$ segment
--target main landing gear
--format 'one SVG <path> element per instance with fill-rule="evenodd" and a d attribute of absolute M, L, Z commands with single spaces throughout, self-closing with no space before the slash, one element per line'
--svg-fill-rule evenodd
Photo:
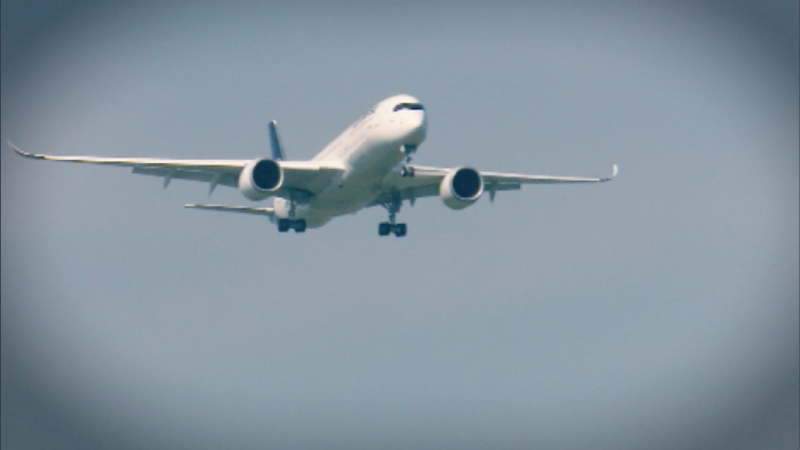
<path fill-rule="evenodd" d="M 389 221 L 380 223 L 379 225 L 378 232 L 379 236 L 387 236 L 391 233 L 394 233 L 396 237 L 404 237 L 407 233 L 407 225 L 404 223 L 396 223 L 396 215 L 399 211 L 403 200 L 398 196 L 396 196 L 389 202 L 381 205 L 389 211 Z"/>
<path fill-rule="evenodd" d="M 386 236 L 393 232 L 397 237 L 404 237 L 407 233 L 407 225 L 404 223 L 396 223 L 384 222 L 379 224 L 379 236 Z"/>
<path fill-rule="evenodd" d="M 297 233 L 301 233 L 305 232 L 306 228 L 306 223 L 305 219 L 278 219 L 278 232 L 288 232 L 291 228 Z"/>
<path fill-rule="evenodd" d="M 306 219 L 295 219 L 296 209 L 298 198 L 294 193 L 291 192 L 288 199 L 289 203 L 289 210 L 288 212 L 289 218 L 282 218 L 278 219 L 278 231 L 283 233 L 293 228 L 296 233 L 303 233 L 306 229 Z"/>

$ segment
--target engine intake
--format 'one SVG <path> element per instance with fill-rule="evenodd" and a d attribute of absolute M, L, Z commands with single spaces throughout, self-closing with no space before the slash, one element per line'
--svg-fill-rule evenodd
<path fill-rule="evenodd" d="M 282 186 L 283 180 L 283 170 L 277 161 L 264 158 L 257 158 L 247 164 L 239 175 L 238 186 L 243 195 L 250 200 L 261 200 L 266 198 L 273 194 Z"/>
<path fill-rule="evenodd" d="M 445 177 L 440 184 L 440 196 L 445 205 L 452 209 L 459 210 L 471 205 L 476 202 L 483 192 L 484 188 L 483 180 L 479 172 L 474 169 L 466 167 L 452 169 Z"/>

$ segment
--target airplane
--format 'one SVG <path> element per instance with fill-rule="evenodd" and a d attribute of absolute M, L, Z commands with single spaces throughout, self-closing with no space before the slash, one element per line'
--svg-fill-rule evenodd
<path fill-rule="evenodd" d="M 418 99 L 409 95 L 395 95 L 380 101 L 310 160 L 296 161 L 287 159 L 274 119 L 268 125 L 272 158 L 260 157 L 249 159 L 176 159 L 79 156 L 61 156 L 27 153 L 8 141 L 7 145 L 22 157 L 44 160 L 132 167 L 132 173 L 161 177 L 165 189 L 174 178 L 209 183 L 209 197 L 218 185 L 236 188 L 249 200 L 258 201 L 272 198 L 272 207 L 235 206 L 216 204 L 186 204 L 185 208 L 267 216 L 282 234 L 292 229 L 297 233 L 323 226 L 335 217 L 355 213 L 364 208 L 381 205 L 388 211 L 388 221 L 379 224 L 378 235 L 385 236 L 392 234 L 399 238 L 407 234 L 407 225 L 396 221 L 397 215 L 406 200 L 412 207 L 418 198 L 438 196 L 447 207 L 458 210 L 471 206 L 487 191 L 492 202 L 499 191 L 519 190 L 523 184 L 561 183 L 593 183 L 609 181 L 617 175 L 618 169 L 614 164 L 610 178 L 533 175 L 480 171 L 466 166 L 447 168 L 414 165 L 410 162 L 427 135 L 427 112 Z"/>

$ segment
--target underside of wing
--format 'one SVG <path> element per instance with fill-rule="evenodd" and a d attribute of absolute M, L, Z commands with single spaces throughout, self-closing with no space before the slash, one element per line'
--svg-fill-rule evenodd
<path fill-rule="evenodd" d="M 593 183 L 610 181 L 617 175 L 618 169 L 616 164 L 612 166 L 612 174 L 608 177 L 589 177 L 567 176 L 537 175 L 481 171 L 480 173 L 485 183 L 512 184 L 553 184 L 576 183 Z M 428 174 L 434 174 L 444 178 L 453 168 L 444 168 L 424 166 L 414 166 L 414 173 L 423 175 Z"/>
<path fill-rule="evenodd" d="M 32 159 L 78 163 L 133 167 L 132 174 L 154 176 L 163 178 L 165 188 L 174 179 L 204 182 L 209 183 L 209 194 L 219 185 L 237 188 L 242 171 L 249 165 L 261 159 L 185 159 L 104 157 L 88 156 L 60 156 L 29 153 L 21 150 L 8 140 L 7 145 L 21 156 Z M 302 192 L 311 195 L 319 193 L 334 180 L 344 169 L 338 165 L 328 162 L 306 161 L 281 161 L 275 162 L 282 172 L 283 182 L 281 189 L 274 193 L 278 196 L 289 195 L 290 192 Z"/>
<path fill-rule="evenodd" d="M 238 171 L 232 171 L 208 169 L 192 169 L 182 168 L 178 169 L 172 168 L 144 166 L 138 166 L 133 168 L 132 174 L 155 176 L 163 178 L 165 187 L 174 179 L 204 182 L 208 182 L 210 187 L 209 192 L 210 194 L 217 185 L 221 185 L 236 188 L 238 183 Z"/>
<path fill-rule="evenodd" d="M 402 171 L 393 171 L 384 179 L 382 192 L 372 205 L 379 205 L 399 200 L 407 200 L 413 203 L 418 198 L 440 195 L 441 182 L 448 174 L 462 168 L 446 168 L 426 166 L 411 166 L 413 176 L 404 176 Z M 495 193 L 500 191 L 519 190 L 523 184 L 560 184 L 583 183 L 597 183 L 610 181 L 618 174 L 618 165 L 612 165 L 612 174 L 608 177 L 584 177 L 568 176 L 534 175 L 483 171 L 479 172 L 485 190 L 489 192 L 492 199 Z"/>
<path fill-rule="evenodd" d="M 487 184 L 495 183 L 544 184 L 590 183 L 606 182 L 615 178 L 618 172 L 618 167 L 616 164 L 612 166 L 612 174 L 608 177 L 588 177 L 566 176 L 536 175 L 492 172 L 481 172 L 481 174 Z"/>

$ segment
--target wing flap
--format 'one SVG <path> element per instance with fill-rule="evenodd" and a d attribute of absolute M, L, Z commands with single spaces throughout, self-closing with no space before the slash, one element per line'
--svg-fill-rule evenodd
<path fill-rule="evenodd" d="M 238 181 L 237 177 L 233 174 L 220 172 L 180 169 L 173 169 L 158 167 L 137 166 L 133 168 L 132 173 L 136 174 L 161 177 L 166 180 L 177 179 L 210 183 L 232 187 L 237 187 Z"/>

